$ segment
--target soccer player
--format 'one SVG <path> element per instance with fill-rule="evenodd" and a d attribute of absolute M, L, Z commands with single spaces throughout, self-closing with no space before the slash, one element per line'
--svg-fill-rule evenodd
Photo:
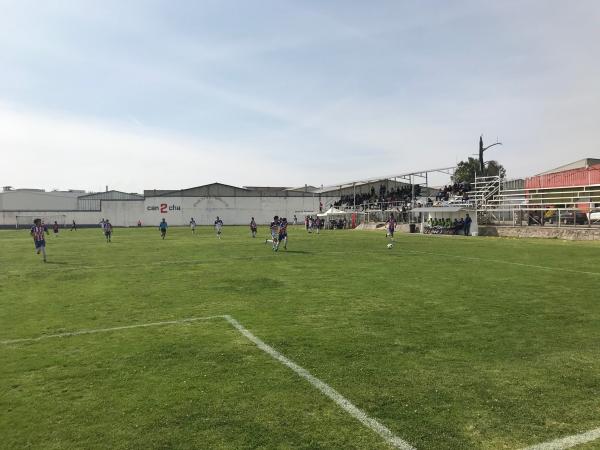
<path fill-rule="evenodd" d="M 159 229 L 161 234 L 161 238 L 164 240 L 166 236 L 168 225 L 165 219 L 166 218 L 163 218 L 159 225 Z"/>
<path fill-rule="evenodd" d="M 221 239 L 222 228 L 223 226 L 223 222 L 217 215 L 214 225 L 217 235 L 218 239 Z"/>
<path fill-rule="evenodd" d="M 279 224 L 279 218 L 278 216 L 274 216 L 273 220 L 270 225 L 271 239 L 267 239 L 265 240 L 265 244 L 270 243 L 272 243 L 272 250 L 275 252 L 278 246 Z"/>
<path fill-rule="evenodd" d="M 46 254 L 44 234 L 49 235 L 47 227 L 43 225 L 41 219 L 35 219 L 34 224 L 30 230 L 30 234 L 34 241 L 35 248 L 36 254 L 42 253 L 43 257 L 43 262 L 47 262 Z"/>
<path fill-rule="evenodd" d="M 111 240 L 113 229 L 112 225 L 108 219 L 106 219 L 103 226 L 105 238 L 107 243 L 111 242 Z"/>
<path fill-rule="evenodd" d="M 276 251 L 278 251 L 279 246 L 283 241 L 284 245 L 284 249 L 287 250 L 287 229 L 288 223 L 286 218 L 282 218 L 280 222 L 279 229 L 278 240 L 276 248 Z"/>
<path fill-rule="evenodd" d="M 294 213 L 293 220 L 293 225 L 296 226 L 298 225 L 298 220 L 296 215 Z"/>
<path fill-rule="evenodd" d="M 72 227 L 71 225 L 70 231 L 74 231 L 73 230 L 77 231 L 76 221 L 74 219 L 72 222 Z"/>
<path fill-rule="evenodd" d="M 193 217 L 192 217 L 190 221 L 190 227 L 193 235 L 194 233 L 195 235 L 196 223 Z"/>
<path fill-rule="evenodd" d="M 321 219 L 318 217 L 317 217 L 314 222 L 315 228 L 316 226 L 316 233 L 318 234 L 320 233 L 321 223 Z"/>
<path fill-rule="evenodd" d="M 255 238 L 257 233 L 257 225 L 255 220 L 253 216 L 252 219 L 251 217 L 250 227 L 252 238 Z"/>
<path fill-rule="evenodd" d="M 53 232 L 55 235 L 59 233 L 59 226 L 56 220 L 53 225 Z"/>
<path fill-rule="evenodd" d="M 387 237 L 388 235 L 393 242 L 394 239 L 394 234 L 396 222 L 393 213 L 391 213 L 389 218 L 387 222 Z"/>

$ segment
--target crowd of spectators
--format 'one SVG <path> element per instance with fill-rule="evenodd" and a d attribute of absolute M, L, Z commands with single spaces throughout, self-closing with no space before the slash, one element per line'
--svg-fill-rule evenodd
<path fill-rule="evenodd" d="M 397 186 L 389 190 L 385 184 L 381 184 L 377 191 L 373 185 L 369 192 L 344 195 L 341 196 L 340 200 L 336 201 L 333 206 L 338 208 L 349 207 L 356 205 L 366 209 L 390 209 L 393 207 L 399 208 L 403 206 L 407 208 L 410 206 L 413 193 L 413 185 L 407 185 Z M 415 197 L 419 196 L 421 191 L 420 185 L 414 185 L 414 193 Z"/>
<path fill-rule="evenodd" d="M 445 201 L 447 202 L 453 197 L 460 197 L 464 201 L 468 201 L 469 199 L 468 193 L 471 189 L 469 184 L 465 182 L 457 183 L 447 185 L 439 189 L 435 196 L 436 202 L 441 202 Z"/>

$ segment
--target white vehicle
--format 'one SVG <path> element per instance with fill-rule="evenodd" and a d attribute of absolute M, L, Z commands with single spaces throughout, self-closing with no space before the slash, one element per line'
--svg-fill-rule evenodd
<path fill-rule="evenodd" d="M 596 222 L 600 222 L 600 212 L 593 212 L 589 213 L 589 218 L 590 222 L 594 223 Z"/>

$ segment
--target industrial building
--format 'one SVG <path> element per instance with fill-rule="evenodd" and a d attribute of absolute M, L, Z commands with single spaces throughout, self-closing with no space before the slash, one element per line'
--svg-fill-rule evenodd
<path fill-rule="evenodd" d="M 0 194 L 0 227 L 27 226 L 36 216 L 48 223 L 70 224 L 74 220 L 81 226 L 98 224 L 102 218 L 109 219 L 114 226 L 155 225 L 165 218 L 170 225 L 188 225 L 192 216 L 199 225 L 212 224 L 218 215 L 227 225 L 247 224 L 253 216 L 258 223 L 269 223 L 274 215 L 287 216 L 290 220 L 295 215 L 302 221 L 306 214 L 317 212 L 324 203 L 333 201 L 326 193 L 314 193 L 315 188 L 255 187 L 239 187 L 217 183 L 181 190 L 146 190 L 143 195 L 112 190 L 104 192 L 86 194 L 81 191 L 58 191 L 46 192 L 42 190 L 5 188 Z"/>

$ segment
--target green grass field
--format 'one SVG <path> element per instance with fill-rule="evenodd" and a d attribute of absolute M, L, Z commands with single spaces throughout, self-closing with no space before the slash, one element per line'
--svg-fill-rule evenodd
<path fill-rule="evenodd" d="M 13 449 L 176 448 L 328 448 L 389 449 L 382 437 L 359 422 L 304 379 L 257 347 L 224 320 L 218 319 L 11 343 L 5 341 L 53 334 L 226 314 L 231 315 L 253 334 L 327 384 L 405 441 L 420 449 L 521 448 L 600 427 L 600 247 L 597 243 L 400 235 L 390 251 L 381 232 L 331 231 L 309 236 L 300 228 L 290 230 L 289 250 L 275 253 L 264 242 L 265 226 L 253 241 L 245 227 L 225 227 L 222 241 L 216 239 L 211 229 L 201 227 L 193 237 L 188 228 L 171 229 L 163 242 L 156 229 L 116 229 L 111 245 L 104 242 L 100 229 L 65 231 L 48 238 L 48 264 L 35 255 L 28 231 L 0 231 L 0 447 Z M 600 448 L 600 440 L 579 448 Z"/>

